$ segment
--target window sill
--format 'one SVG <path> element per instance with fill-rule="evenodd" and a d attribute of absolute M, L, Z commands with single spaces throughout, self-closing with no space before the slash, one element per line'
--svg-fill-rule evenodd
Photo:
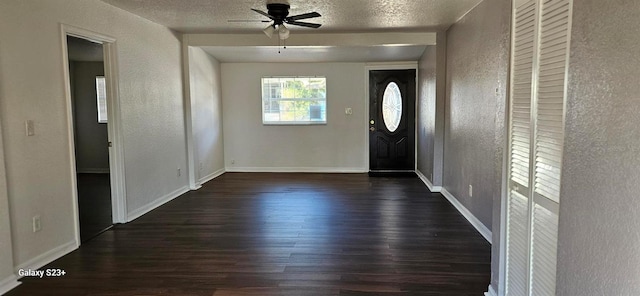
<path fill-rule="evenodd" d="M 263 122 L 263 126 L 301 126 L 320 125 L 327 125 L 327 123 L 325 122 Z"/>

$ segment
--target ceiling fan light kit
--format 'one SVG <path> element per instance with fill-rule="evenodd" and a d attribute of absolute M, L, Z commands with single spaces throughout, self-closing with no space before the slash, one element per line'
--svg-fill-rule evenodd
<path fill-rule="evenodd" d="M 290 30 L 283 24 L 282 25 L 278 25 L 276 30 L 276 25 L 270 25 L 264 29 L 263 30 L 263 31 L 267 37 L 272 38 L 275 32 L 277 31 L 280 40 L 285 40 L 289 38 L 290 34 Z"/>
<path fill-rule="evenodd" d="M 290 30 L 286 28 L 284 24 L 280 25 L 279 26 L 278 30 L 279 38 L 282 40 L 286 40 L 288 37 L 289 39 L 290 31 Z"/>
<path fill-rule="evenodd" d="M 272 37 L 276 30 L 274 26 L 272 25 L 268 25 L 263 31 L 269 38 L 273 38 Z"/>

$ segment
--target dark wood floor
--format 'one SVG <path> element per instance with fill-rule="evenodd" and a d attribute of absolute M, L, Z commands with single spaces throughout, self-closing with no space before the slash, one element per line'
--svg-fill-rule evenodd
<path fill-rule="evenodd" d="M 416 178 L 373 178 L 363 174 L 274 174 L 228 173 L 208 183 L 200 190 L 188 193 L 128 224 L 116 226 L 83 245 L 79 249 L 47 266 L 64 269 L 68 274 L 60 278 L 23 279 L 23 284 L 6 295 L 261 295 L 482 295 L 490 281 L 490 246 L 458 212 L 439 194 L 433 194 Z"/>
<path fill-rule="evenodd" d="M 110 183 L 110 174 L 100 173 L 102 174 L 77 174 L 78 201 L 79 215 L 80 235 L 81 241 L 85 242 L 112 226 L 112 207 Z"/>

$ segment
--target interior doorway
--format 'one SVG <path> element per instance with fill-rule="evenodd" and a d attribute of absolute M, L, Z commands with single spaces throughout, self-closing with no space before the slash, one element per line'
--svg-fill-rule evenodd
<path fill-rule="evenodd" d="M 370 174 L 406 173 L 413 173 L 415 168 L 415 121 L 416 69 L 406 70 L 373 70 L 369 71 L 369 158 L 369 168 Z"/>
<path fill-rule="evenodd" d="M 67 105 L 67 121 L 69 148 L 69 157 L 71 161 L 70 172 L 72 182 L 75 224 L 74 228 L 77 246 L 115 224 L 128 222 L 126 201 L 124 155 L 124 150 L 118 90 L 117 44 L 115 38 L 96 32 L 64 24 L 60 25 L 63 65 L 62 69 L 65 82 L 65 93 Z M 90 117 L 93 124 L 99 124 L 106 126 L 107 136 L 105 145 L 104 131 L 96 138 L 100 139 L 99 147 L 103 160 L 105 148 L 108 152 L 108 167 L 103 162 L 84 162 L 78 157 L 84 157 L 76 146 L 79 134 L 78 123 L 79 111 L 75 105 L 76 88 L 71 76 L 77 76 L 72 65 L 75 59 L 87 59 L 91 61 L 99 59 L 100 53 L 90 51 L 70 52 L 69 46 L 69 40 L 80 41 L 87 46 L 101 50 L 102 58 L 102 78 L 99 74 L 89 75 L 96 96 L 91 95 L 87 102 L 95 107 L 95 112 L 88 112 L 86 116 Z M 86 203 L 81 205 L 79 194 L 85 192 L 81 183 L 78 187 L 79 182 L 89 184 L 109 184 L 101 187 L 100 192 L 109 192 L 109 199 L 103 199 L 100 204 L 102 212 L 100 223 L 95 227 L 88 228 L 91 224 L 86 224 L 85 216 L 93 217 L 89 212 L 84 210 Z M 98 98 L 98 93 L 104 85 L 104 104 L 102 98 Z M 90 55 L 94 57 L 75 57 L 76 54 L 81 55 Z M 107 221 L 107 217 L 110 209 L 111 221 Z M 83 226 L 81 231 L 81 214 L 83 219 Z M 102 177 L 97 180 L 89 177 Z M 107 206 L 110 198 L 111 207 Z M 72 39 L 68 37 L 74 37 L 79 40 Z M 99 115 L 98 108 L 102 109 Z"/>
<path fill-rule="evenodd" d="M 73 125 L 75 164 L 80 235 L 80 241 L 85 242 L 113 226 L 113 211 L 111 189 L 111 173 L 109 157 L 108 108 L 103 44 L 72 36 L 66 36 L 67 45 L 69 84 Z"/>

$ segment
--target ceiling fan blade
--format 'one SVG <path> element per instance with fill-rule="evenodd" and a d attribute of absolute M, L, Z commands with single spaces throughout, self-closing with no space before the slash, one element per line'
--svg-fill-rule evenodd
<path fill-rule="evenodd" d="M 289 21 L 294 21 L 304 19 L 319 17 L 321 16 L 319 13 L 315 12 L 310 12 L 312 13 L 308 13 L 292 16 L 285 18 Z"/>
<path fill-rule="evenodd" d="M 292 21 L 288 21 L 287 24 L 300 26 L 312 28 L 318 28 L 322 25 L 320 24 L 304 22 Z"/>
<path fill-rule="evenodd" d="M 272 21 L 270 20 L 227 20 L 227 22 L 256 22 L 267 23 Z"/>
<path fill-rule="evenodd" d="M 256 9 L 252 9 L 254 8 L 250 9 L 260 14 L 273 20 L 274 18 L 274 17 L 263 11 Z"/>

